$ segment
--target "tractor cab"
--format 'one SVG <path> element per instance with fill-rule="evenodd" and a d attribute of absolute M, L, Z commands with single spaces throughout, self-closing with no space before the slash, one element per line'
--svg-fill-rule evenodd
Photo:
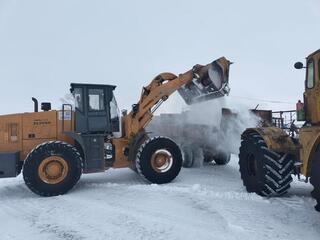
<path fill-rule="evenodd" d="M 72 83 L 70 90 L 74 97 L 75 101 L 75 132 L 87 134 L 92 133 L 107 133 L 118 132 L 120 128 L 120 121 L 119 112 L 116 100 L 113 92 L 116 87 L 112 85 L 92 84 L 88 84 Z"/>
<path fill-rule="evenodd" d="M 294 68 L 299 69 L 306 68 L 305 88 L 304 97 L 304 108 L 306 119 L 305 119 L 308 123 L 315 124 L 320 124 L 320 111 L 314 111 L 314 109 L 320 109 L 320 101 L 318 92 L 320 91 L 320 49 L 309 55 L 306 59 L 306 66 L 304 67 L 303 63 L 299 62 L 295 63 Z"/>

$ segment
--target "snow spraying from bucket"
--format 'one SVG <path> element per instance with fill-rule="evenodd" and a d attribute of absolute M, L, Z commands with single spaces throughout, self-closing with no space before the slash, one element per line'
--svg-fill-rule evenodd
<path fill-rule="evenodd" d="M 238 154 L 241 141 L 241 135 L 243 131 L 247 128 L 256 127 L 259 123 L 260 119 L 250 111 L 248 107 L 240 103 L 232 101 L 227 98 L 222 98 L 213 100 L 192 105 L 189 108 L 187 120 L 188 122 L 196 124 L 203 124 L 208 126 L 208 129 L 214 127 L 219 130 L 216 134 L 212 134 L 207 140 L 207 144 L 211 146 L 221 152 L 226 153 L 231 153 Z M 230 109 L 232 113 L 229 115 L 222 115 L 222 108 Z"/>

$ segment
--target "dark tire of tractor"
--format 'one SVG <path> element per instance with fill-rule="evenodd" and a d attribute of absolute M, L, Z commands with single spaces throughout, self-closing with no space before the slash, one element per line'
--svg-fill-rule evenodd
<path fill-rule="evenodd" d="M 240 172 L 243 184 L 248 192 L 254 192 L 262 196 L 272 197 L 273 196 L 280 196 L 286 193 L 290 187 L 292 180 L 291 174 L 293 173 L 294 166 L 294 162 L 290 155 L 277 153 L 268 149 L 262 137 L 258 134 L 254 133 L 245 135 L 241 143 L 239 159 Z"/>
<path fill-rule="evenodd" d="M 53 196 L 62 195 L 66 193 L 73 188 L 80 178 L 82 173 L 82 158 L 80 154 L 75 147 L 71 145 L 64 142 L 58 141 L 54 141 L 50 142 L 47 142 L 37 146 L 27 157 L 24 164 L 23 169 L 23 176 L 25 183 L 30 190 L 35 193 L 41 196 L 48 197 Z M 56 184 L 49 184 L 41 180 L 41 179 L 38 173 L 38 168 L 42 161 L 51 156 L 57 156 L 63 158 L 67 162 L 68 166 L 68 171 L 66 176 L 63 181 Z"/>
<path fill-rule="evenodd" d="M 231 158 L 231 154 L 229 153 L 221 153 L 217 154 L 214 158 L 215 163 L 218 165 L 225 165 L 229 163 Z"/>
<path fill-rule="evenodd" d="M 141 145 L 138 151 L 136 159 L 136 167 L 138 171 L 139 175 L 149 182 L 159 184 L 163 184 L 168 183 L 175 179 L 179 173 L 181 169 L 182 165 L 182 157 L 181 150 L 175 142 L 168 138 L 160 136 L 156 136 L 147 140 L 146 142 Z M 169 152 L 172 156 L 172 164 L 170 168 L 165 172 L 158 172 L 153 169 L 151 162 L 152 156 L 157 150 L 164 149 Z"/>
<path fill-rule="evenodd" d="M 312 159 L 310 182 L 314 188 L 311 193 L 312 197 L 317 201 L 317 205 L 315 207 L 316 210 L 320 212 L 320 161 L 319 156 L 320 158 L 320 147 L 318 147 Z"/>
<path fill-rule="evenodd" d="M 183 167 L 186 168 L 192 168 L 193 166 L 194 161 L 193 156 L 193 152 L 191 148 L 187 146 L 185 146 L 182 148 L 183 152 Z"/>

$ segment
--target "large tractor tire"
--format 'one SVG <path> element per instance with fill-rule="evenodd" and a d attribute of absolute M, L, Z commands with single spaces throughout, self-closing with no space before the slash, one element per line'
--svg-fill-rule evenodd
<path fill-rule="evenodd" d="M 181 169 L 182 165 L 182 155 L 180 149 L 176 143 L 169 138 L 157 136 L 149 139 L 144 142 L 140 147 L 137 154 L 136 159 L 136 168 L 141 176 L 151 183 L 162 184 L 170 182 L 178 175 Z"/>
<path fill-rule="evenodd" d="M 254 192 L 260 195 L 269 197 L 274 196 L 280 196 L 286 193 L 290 187 L 292 180 L 291 174 L 293 173 L 294 165 L 293 159 L 289 155 L 277 153 L 268 149 L 262 137 L 259 134 L 251 133 L 246 135 L 241 143 L 239 158 L 240 172 L 243 183 L 248 192 Z"/>
<path fill-rule="evenodd" d="M 74 146 L 60 141 L 50 141 L 37 146 L 26 158 L 23 168 L 23 177 L 26 184 L 30 190 L 39 195 L 47 197 L 61 195 L 67 193 L 78 181 L 82 173 L 82 157 Z"/>
<path fill-rule="evenodd" d="M 320 158 L 319 160 L 320 154 L 320 149 L 318 148 L 315 153 L 314 157 L 313 158 L 311 169 L 311 175 L 310 182 L 313 186 L 314 188 L 312 192 L 311 193 L 312 197 L 317 200 L 317 204 L 315 207 L 316 210 L 320 212 Z"/>
<path fill-rule="evenodd" d="M 231 154 L 229 153 L 218 153 L 218 154 L 214 156 L 214 160 L 217 165 L 225 165 L 229 163 L 231 158 Z"/>

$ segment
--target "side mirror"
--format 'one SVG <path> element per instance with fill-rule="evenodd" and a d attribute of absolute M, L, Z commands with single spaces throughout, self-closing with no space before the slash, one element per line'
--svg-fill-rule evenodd
<path fill-rule="evenodd" d="M 296 62 L 294 65 L 294 68 L 297 69 L 301 69 L 305 66 L 302 65 L 304 64 L 300 62 Z"/>

